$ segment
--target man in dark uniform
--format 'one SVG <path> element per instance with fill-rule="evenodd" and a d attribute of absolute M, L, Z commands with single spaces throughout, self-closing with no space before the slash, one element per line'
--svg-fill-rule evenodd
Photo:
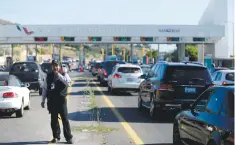
<path fill-rule="evenodd" d="M 45 105 L 45 100 L 47 97 L 47 106 L 48 110 L 51 115 L 51 126 L 53 134 L 53 138 L 51 142 L 51 143 L 55 143 L 60 140 L 60 127 L 58 119 L 58 115 L 59 113 L 63 124 L 63 128 L 64 136 L 68 144 L 73 144 L 73 140 L 72 139 L 73 137 L 71 133 L 71 130 L 68 118 L 67 102 L 67 98 L 66 98 L 69 85 L 70 87 L 71 85 L 71 80 L 69 76 L 66 72 L 62 72 L 60 71 L 62 67 L 61 66 L 59 62 L 53 59 L 52 64 L 52 72 L 51 72 L 47 74 L 47 78 L 43 88 L 42 95 L 42 101 L 41 105 L 44 109 Z"/>

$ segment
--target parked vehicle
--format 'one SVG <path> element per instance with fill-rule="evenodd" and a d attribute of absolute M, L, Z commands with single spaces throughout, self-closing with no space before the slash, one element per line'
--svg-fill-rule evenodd
<path fill-rule="evenodd" d="M 188 104 L 182 104 L 181 107 L 184 111 L 180 112 L 175 118 L 173 128 L 173 144 L 176 145 L 184 143 L 191 145 L 234 145 L 234 85 L 230 86 L 220 86 L 212 87 L 203 92 L 199 97 L 192 105 Z"/>

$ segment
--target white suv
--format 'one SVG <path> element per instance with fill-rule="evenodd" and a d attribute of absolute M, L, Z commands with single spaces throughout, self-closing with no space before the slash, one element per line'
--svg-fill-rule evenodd
<path fill-rule="evenodd" d="M 124 91 L 135 91 L 135 92 L 139 90 L 139 86 L 142 81 L 141 77 L 140 77 L 143 73 L 141 67 L 137 65 L 129 64 L 117 64 L 113 69 L 113 70 L 110 76 L 109 74 L 108 81 L 108 92 L 113 93 L 113 92 Z"/>

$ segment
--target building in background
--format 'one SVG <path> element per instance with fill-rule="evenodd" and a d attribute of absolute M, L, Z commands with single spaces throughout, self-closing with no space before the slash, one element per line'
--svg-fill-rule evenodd
<path fill-rule="evenodd" d="M 204 52 L 205 56 L 211 56 L 214 61 L 215 64 L 219 66 L 227 66 L 231 65 L 232 62 L 233 64 L 234 54 L 234 40 L 235 42 L 234 33 L 235 31 L 234 26 L 235 14 L 234 10 L 235 4 L 234 0 L 211 0 L 208 6 L 205 10 L 199 22 L 199 25 L 224 25 L 225 27 L 225 37 L 214 44 L 209 44 L 205 45 L 205 47 Z M 202 52 L 203 54 L 202 45 L 198 45 L 198 61 L 202 61 L 203 57 Z"/>

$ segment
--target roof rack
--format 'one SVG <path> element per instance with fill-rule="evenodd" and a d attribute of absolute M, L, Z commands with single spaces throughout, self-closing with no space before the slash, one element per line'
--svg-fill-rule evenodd
<path fill-rule="evenodd" d="M 195 64 L 199 65 L 204 66 L 202 63 L 198 62 L 194 62 L 186 61 L 182 61 L 182 63 L 189 64 L 187 63 Z"/>

